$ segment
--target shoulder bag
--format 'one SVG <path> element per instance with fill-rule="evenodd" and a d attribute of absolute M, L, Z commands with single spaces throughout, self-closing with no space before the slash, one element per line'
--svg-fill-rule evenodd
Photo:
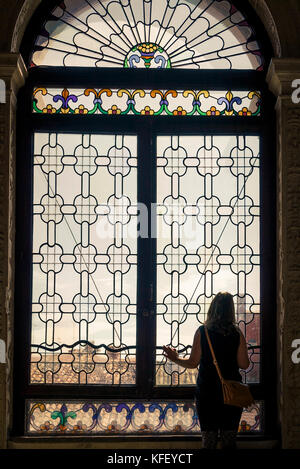
<path fill-rule="evenodd" d="M 224 380 L 217 362 L 211 342 L 209 337 L 208 330 L 204 326 L 206 335 L 211 352 L 213 358 L 213 362 L 216 367 L 222 386 L 224 402 L 224 404 L 240 407 L 248 407 L 254 403 L 254 400 L 249 389 L 248 385 L 232 380 Z"/>

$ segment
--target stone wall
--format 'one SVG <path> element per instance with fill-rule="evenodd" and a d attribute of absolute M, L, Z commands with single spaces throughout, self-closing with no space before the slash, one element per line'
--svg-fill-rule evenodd
<path fill-rule="evenodd" d="M 277 161 L 277 183 L 278 191 L 277 198 L 278 210 L 277 223 L 278 253 L 278 303 L 279 325 L 278 331 L 279 347 L 280 409 L 282 439 L 283 447 L 288 448 L 300 448 L 300 365 L 294 364 L 291 359 L 293 350 L 291 346 L 294 339 L 300 338 L 300 292 L 299 287 L 300 275 L 300 220 L 299 216 L 300 196 L 300 104 L 294 103 L 291 96 L 293 79 L 300 77 L 300 59 L 274 59 L 269 70 L 268 80 L 271 91 L 278 97 L 276 106 L 277 118 L 278 139 L 277 146 L 278 150 Z"/>
<path fill-rule="evenodd" d="M 12 410 L 11 398 L 12 394 L 13 334 L 13 326 L 14 270 L 14 251 L 15 217 L 14 211 L 15 205 L 15 159 L 16 137 L 15 133 L 16 123 L 16 92 L 25 82 L 26 69 L 22 60 L 18 54 L 0 54 L 0 78 L 5 81 L 6 93 L 5 103 L 0 103 L 0 339 L 4 341 L 5 351 L 3 359 L 4 363 L 0 363 L 0 447 L 5 447 L 7 439 L 7 431 L 11 424 Z"/>

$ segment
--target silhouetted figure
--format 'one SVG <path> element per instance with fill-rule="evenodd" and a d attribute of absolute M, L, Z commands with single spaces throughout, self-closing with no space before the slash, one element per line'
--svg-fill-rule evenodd
<path fill-rule="evenodd" d="M 199 367 L 196 390 L 196 406 L 202 434 L 202 444 L 204 449 L 216 449 L 218 439 L 218 431 L 220 431 L 221 449 L 236 449 L 236 436 L 243 408 L 223 404 L 222 386 L 214 364 L 203 324 L 197 329 L 194 338 L 192 348 L 189 358 L 179 358 L 178 353 L 173 347 L 163 346 L 164 355 L 175 363 L 186 368 L 194 368 Z M 245 338 L 236 323 L 233 299 L 231 293 L 219 293 L 215 296 L 210 305 L 205 322 L 218 364 L 225 380 L 243 381 L 238 369 L 247 369 L 249 365 L 248 351 Z"/>

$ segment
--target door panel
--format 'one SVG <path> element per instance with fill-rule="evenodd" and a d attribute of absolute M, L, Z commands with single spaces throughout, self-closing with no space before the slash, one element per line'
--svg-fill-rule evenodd
<path fill-rule="evenodd" d="M 187 370 L 166 360 L 162 355 L 161 346 L 167 344 L 183 351 L 183 356 L 189 355 L 194 334 L 199 325 L 203 324 L 212 298 L 219 291 L 230 291 L 234 296 L 237 319 L 248 343 L 254 347 L 250 353 L 251 365 L 244 378 L 249 382 L 259 382 L 259 363 L 260 329 L 260 250 L 259 136 L 166 135 L 157 137 L 157 220 L 157 298 L 157 325 L 156 386 L 195 385 L 197 370 Z"/>
<path fill-rule="evenodd" d="M 32 346 L 30 382 L 53 384 L 108 384 L 113 385 L 136 384 L 136 300 L 137 264 L 137 137 L 133 135 L 115 135 L 44 133 L 34 133 L 33 243 L 32 314 L 31 342 Z"/>

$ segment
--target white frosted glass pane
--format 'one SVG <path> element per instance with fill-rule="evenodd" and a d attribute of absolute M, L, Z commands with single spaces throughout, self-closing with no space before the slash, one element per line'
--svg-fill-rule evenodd
<path fill-rule="evenodd" d="M 170 345 L 188 354 L 197 328 L 205 321 L 208 308 L 214 295 L 220 291 L 229 291 L 234 297 L 237 320 L 241 325 L 249 346 L 258 347 L 260 343 L 260 263 L 259 208 L 260 204 L 259 187 L 259 136 L 190 136 L 174 135 L 157 137 L 157 224 L 158 228 L 157 251 L 157 346 Z M 180 366 L 171 368 L 157 349 L 157 374 L 160 378 L 160 385 L 193 384 L 196 374 L 188 379 Z M 259 378 L 259 355 L 256 348 L 251 351 L 252 369 L 245 375 L 248 382 L 257 382 Z"/>
<path fill-rule="evenodd" d="M 137 204 L 137 136 L 48 133 L 36 133 L 34 137 L 33 244 L 32 309 L 33 314 L 32 331 L 33 357 L 31 372 L 31 382 L 97 384 L 135 384 L 136 298 L 137 217 L 134 211 L 128 217 L 128 210 Z"/>

